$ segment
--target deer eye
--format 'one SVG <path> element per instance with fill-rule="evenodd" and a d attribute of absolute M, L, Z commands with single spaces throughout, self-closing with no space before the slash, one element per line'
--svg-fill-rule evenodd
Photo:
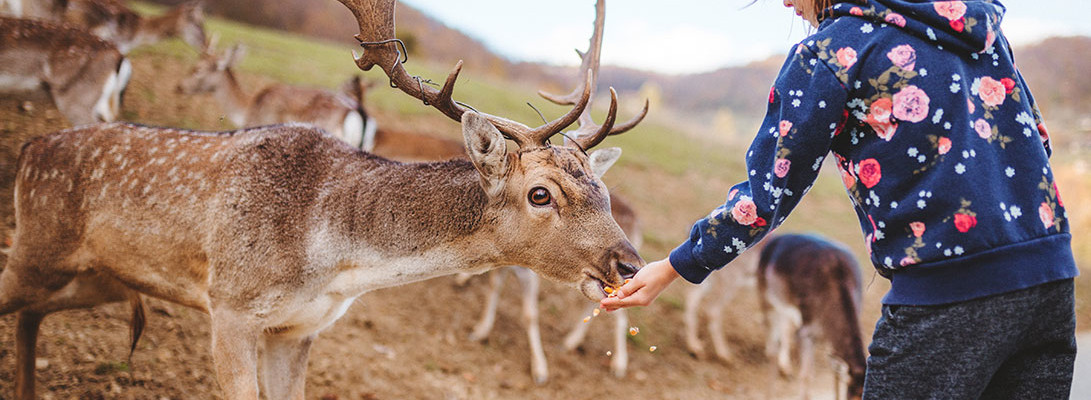
<path fill-rule="evenodd" d="M 552 203 L 552 197 L 550 193 L 547 189 L 541 187 L 537 187 L 530 190 L 528 196 L 528 200 L 533 204 L 537 206 L 546 206 Z"/>

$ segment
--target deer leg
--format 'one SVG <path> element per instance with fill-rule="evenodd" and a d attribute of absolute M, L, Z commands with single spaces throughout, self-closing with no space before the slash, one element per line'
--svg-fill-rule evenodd
<path fill-rule="evenodd" d="M 211 343 L 214 367 L 217 375 L 217 379 L 224 394 L 223 398 L 243 400 L 258 400 L 257 355 L 257 342 L 260 329 L 248 323 L 246 316 L 241 313 L 214 308 L 211 314 Z"/>
<path fill-rule="evenodd" d="M 798 344 L 800 359 L 799 379 L 800 391 L 800 398 L 805 400 L 809 398 L 809 389 L 814 370 L 814 336 L 813 327 L 809 325 L 805 325 L 797 331 L 799 344 Z"/>
<path fill-rule="evenodd" d="M 683 318 L 685 331 L 685 343 L 690 354 L 699 359 L 704 359 L 705 355 L 704 346 L 700 339 L 698 334 L 699 316 L 701 309 L 700 305 L 701 301 L 708 291 L 711 284 L 706 283 L 697 286 L 689 290 L 686 294 Z"/>
<path fill-rule="evenodd" d="M 730 350 L 727 344 L 723 327 L 723 321 L 724 319 L 723 312 L 726 301 L 720 298 L 708 308 L 708 332 L 713 345 L 713 348 L 717 358 L 725 362 L 730 362 Z"/>
<path fill-rule="evenodd" d="M 545 356 L 540 333 L 539 312 L 540 277 L 535 273 L 527 269 L 513 269 L 523 288 L 523 318 L 527 328 L 528 340 L 531 350 L 532 357 L 531 364 L 531 372 L 536 384 L 544 384 L 548 379 L 548 364 Z"/>
<path fill-rule="evenodd" d="M 262 396 L 270 400 L 280 399 L 303 400 L 308 357 L 311 346 L 315 336 L 283 338 L 268 334 L 264 339 L 264 350 L 261 356 L 262 365 L 261 376 Z"/>
<path fill-rule="evenodd" d="M 469 337 L 471 341 L 481 341 L 487 338 L 495 322 L 495 318 L 498 305 L 500 292 L 502 291 L 504 277 L 502 269 L 489 272 L 490 280 L 490 288 L 485 309 L 483 311 L 482 318 L 475 326 Z"/>
<path fill-rule="evenodd" d="M 22 311 L 18 313 L 16 339 L 16 368 L 15 399 L 22 400 L 35 400 L 35 379 L 36 343 L 40 325 L 46 314 L 28 311 Z"/>
<path fill-rule="evenodd" d="M 585 307 L 580 320 L 566 336 L 563 342 L 563 348 L 567 351 L 573 351 L 581 345 L 585 338 L 590 325 L 590 321 L 584 322 L 587 316 L 591 316 L 594 311 L 599 305 L 596 303 L 590 303 Z"/>
<path fill-rule="evenodd" d="M 627 372 L 627 368 L 628 358 L 626 337 L 629 327 L 629 319 L 625 310 L 617 310 L 612 313 L 616 320 L 614 338 L 615 336 L 615 352 L 612 357 L 611 362 L 611 369 L 615 377 L 620 378 L 624 378 Z"/>

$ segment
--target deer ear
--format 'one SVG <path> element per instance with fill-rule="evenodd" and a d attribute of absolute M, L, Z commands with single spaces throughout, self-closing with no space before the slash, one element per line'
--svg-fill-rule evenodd
<path fill-rule="evenodd" d="M 589 154 L 589 160 L 592 171 L 596 176 L 601 178 L 605 173 L 619 158 L 621 156 L 622 150 L 617 147 L 612 147 L 596 150 Z"/>
<path fill-rule="evenodd" d="M 486 118 L 475 112 L 469 111 L 463 114 L 461 122 L 467 152 L 473 164 L 480 174 L 482 179 L 482 188 L 491 196 L 498 195 L 506 175 L 507 167 L 507 145 L 506 140 L 503 136 Z"/>
<path fill-rule="evenodd" d="M 224 69 L 234 67 L 244 56 L 246 52 L 246 47 L 240 43 L 235 45 L 227 51 L 223 58 L 217 63 L 217 68 L 224 70 Z"/>

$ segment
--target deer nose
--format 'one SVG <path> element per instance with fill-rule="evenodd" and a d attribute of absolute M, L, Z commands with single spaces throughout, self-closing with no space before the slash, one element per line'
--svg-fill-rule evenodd
<path fill-rule="evenodd" d="M 617 268 L 619 273 L 623 279 L 629 279 L 633 277 L 638 272 L 639 268 L 633 265 L 627 263 L 621 262 L 617 262 Z"/>

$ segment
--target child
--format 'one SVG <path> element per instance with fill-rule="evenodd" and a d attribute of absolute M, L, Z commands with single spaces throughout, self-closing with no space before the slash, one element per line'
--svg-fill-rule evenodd
<path fill-rule="evenodd" d="M 747 154 L 747 180 L 731 188 L 726 202 L 694 225 L 689 238 L 663 260 L 646 265 L 615 297 L 602 300 L 605 309 L 647 305 L 678 276 L 697 284 L 778 226 L 811 186 L 825 157 L 832 152 L 861 223 L 875 268 L 892 282 L 870 345 L 864 393 L 865 398 L 1068 398 L 1076 349 L 1073 280 L 1077 274 L 1066 215 L 1048 160 L 1050 140 L 1029 89 L 1016 69 L 1010 47 L 999 28 L 1005 9 L 998 0 L 956 1 L 886 0 L 783 0 L 818 30 L 792 49 L 770 93 L 768 113 Z"/>

